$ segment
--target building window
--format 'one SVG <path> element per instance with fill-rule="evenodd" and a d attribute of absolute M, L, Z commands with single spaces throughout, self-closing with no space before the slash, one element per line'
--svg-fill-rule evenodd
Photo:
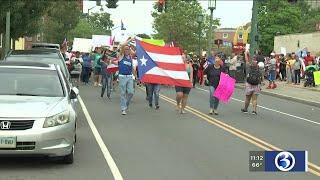
<path fill-rule="evenodd" d="M 238 37 L 238 39 L 243 39 L 243 35 L 241 34 L 239 34 Z"/>
<path fill-rule="evenodd" d="M 223 33 L 223 38 L 226 39 L 228 38 L 229 34 L 227 33 Z"/>
<path fill-rule="evenodd" d="M 0 34 L 0 48 L 2 48 L 3 35 L 4 34 Z"/>

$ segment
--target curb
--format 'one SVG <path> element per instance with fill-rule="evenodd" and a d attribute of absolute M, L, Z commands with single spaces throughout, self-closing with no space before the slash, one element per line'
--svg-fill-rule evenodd
<path fill-rule="evenodd" d="M 299 89 L 303 89 L 316 92 L 320 92 L 320 89 L 310 88 L 306 87 L 302 87 L 291 85 L 289 86 L 295 88 Z"/>
<path fill-rule="evenodd" d="M 276 93 L 268 92 L 262 90 L 261 93 L 261 94 L 277 97 L 283 99 L 292 101 L 308 105 L 313 106 L 320 108 L 320 103 L 318 102 L 310 101 L 303 99 L 297 98 Z M 236 85 L 234 86 L 238 89 L 244 89 L 245 87 L 241 85 Z"/>

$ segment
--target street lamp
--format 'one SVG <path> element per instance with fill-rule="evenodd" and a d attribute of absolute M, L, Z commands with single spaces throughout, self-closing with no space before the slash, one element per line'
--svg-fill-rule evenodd
<path fill-rule="evenodd" d="M 216 8 L 216 0 L 208 0 L 208 8 L 210 11 L 210 29 L 208 39 L 209 37 L 208 44 L 209 42 L 208 47 L 207 57 L 209 57 L 209 54 L 212 48 L 213 30 L 213 26 L 212 28 L 213 20 L 213 10 L 217 9 Z"/>
<path fill-rule="evenodd" d="M 202 23 L 204 19 L 204 15 L 203 14 L 199 14 L 197 17 L 197 22 L 199 25 L 199 37 L 198 41 L 199 49 L 199 59 L 201 56 L 201 23 Z"/>

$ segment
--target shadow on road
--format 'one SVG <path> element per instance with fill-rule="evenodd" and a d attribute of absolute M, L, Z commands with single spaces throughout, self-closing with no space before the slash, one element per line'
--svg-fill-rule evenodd
<path fill-rule="evenodd" d="M 57 167 L 58 164 L 62 168 L 69 165 L 67 165 L 63 164 L 58 161 L 56 160 L 58 159 L 50 159 L 46 157 L 0 157 L 0 168 L 1 170 L 5 170 L 20 169 L 18 168 L 25 170 L 26 168 L 35 169 L 47 169 L 51 167 Z"/>

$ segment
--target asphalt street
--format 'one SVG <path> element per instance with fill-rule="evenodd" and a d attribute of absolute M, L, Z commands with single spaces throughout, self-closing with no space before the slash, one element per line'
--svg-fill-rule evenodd
<path fill-rule="evenodd" d="M 259 104 L 258 115 L 243 114 L 239 111 L 243 104 L 244 94 L 242 90 L 236 90 L 232 100 L 227 104 L 221 104 L 218 116 L 208 115 L 209 108 L 208 93 L 205 87 L 191 90 L 188 104 L 187 113 L 182 115 L 177 112 L 174 105 L 175 93 L 173 88 L 161 87 L 160 110 L 150 109 L 145 99 L 145 92 L 137 87 L 132 103 L 126 116 L 120 115 L 119 98 L 118 92 L 114 93 L 111 100 L 99 96 L 101 88 L 89 86 L 80 86 L 80 94 L 84 107 L 79 105 L 78 110 L 79 115 L 78 130 L 78 141 L 76 147 L 75 163 L 71 165 L 58 164 L 44 159 L 34 158 L 2 158 L 0 165 L 0 180 L 31 179 L 90 179 L 94 180 L 113 179 L 119 179 L 119 175 L 113 174 L 118 171 L 123 179 L 134 180 L 226 180 L 287 179 L 300 180 L 319 179 L 320 172 L 317 168 L 320 164 L 319 130 L 320 126 L 319 109 L 314 107 L 264 95 L 259 95 Z M 278 149 L 291 150 L 309 150 L 309 169 L 313 172 L 303 173 L 283 173 L 249 172 L 249 151 L 262 151 L 267 149 L 272 150 Z M 91 133 L 90 118 L 98 132 Z"/>

